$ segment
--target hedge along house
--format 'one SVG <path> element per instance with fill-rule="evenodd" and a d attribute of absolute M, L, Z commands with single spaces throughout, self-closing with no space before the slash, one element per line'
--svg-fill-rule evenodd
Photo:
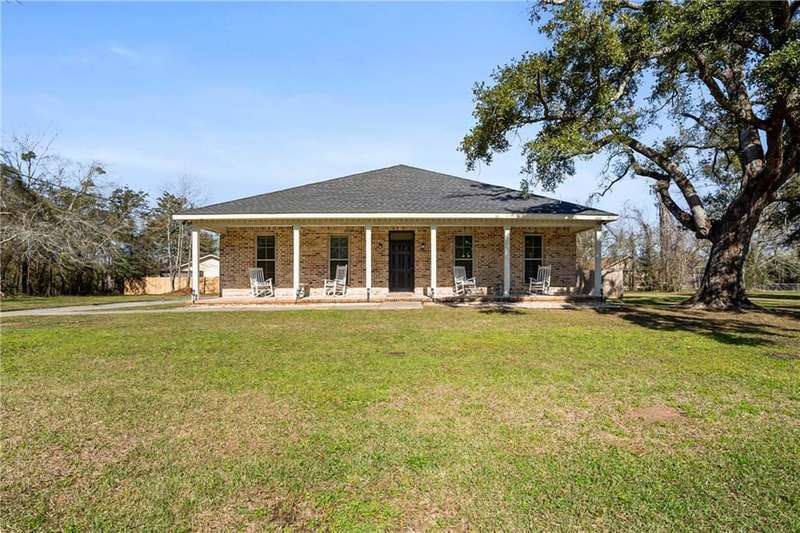
<path fill-rule="evenodd" d="M 507 298 L 527 294 L 529 277 L 535 277 L 539 265 L 551 265 L 551 290 L 558 295 L 574 294 L 576 283 L 576 234 L 594 230 L 597 267 L 601 263 L 600 240 L 602 225 L 617 218 L 615 214 L 536 195 L 525 196 L 520 191 L 403 165 L 399 165 L 189 210 L 175 215 L 174 219 L 192 223 L 192 261 L 198 262 L 198 230 L 209 230 L 220 234 L 220 285 L 223 298 L 250 296 L 248 269 L 259 266 L 275 285 L 275 297 L 267 300 L 323 299 L 323 279 L 332 278 L 338 265 L 348 265 L 346 300 L 379 300 L 389 298 L 447 298 L 453 296 L 453 266 L 464 266 L 469 277 L 476 277 L 477 294 Z M 595 268 L 592 296 L 601 297 L 600 268 Z"/>

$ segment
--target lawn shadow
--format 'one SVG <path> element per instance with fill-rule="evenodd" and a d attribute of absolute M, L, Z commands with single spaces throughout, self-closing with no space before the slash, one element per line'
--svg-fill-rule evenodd
<path fill-rule="evenodd" d="M 486 314 L 519 315 L 524 314 L 524 312 L 507 302 L 485 302 L 475 303 L 471 305 L 467 304 L 462 300 L 455 301 L 445 301 L 437 302 L 451 308 L 477 308 L 479 313 Z"/>
<path fill-rule="evenodd" d="M 683 308 L 677 305 L 664 305 L 660 307 L 620 305 L 618 306 L 604 306 L 596 309 L 597 313 L 618 317 L 633 324 L 653 330 L 666 331 L 688 331 L 702 335 L 721 343 L 737 346 L 745 345 L 754 346 L 776 345 L 779 338 L 796 339 L 800 333 L 800 328 L 794 328 L 778 323 L 762 323 L 751 319 L 767 315 L 769 317 L 798 319 L 800 314 L 787 310 L 777 312 L 773 309 L 752 311 L 741 313 L 717 313 Z"/>
<path fill-rule="evenodd" d="M 800 308 L 792 307 L 770 307 L 768 308 L 763 308 L 752 312 L 761 313 L 768 315 L 775 315 L 784 318 L 798 321 L 800 324 Z M 792 331 L 796 331 L 800 332 L 800 328 Z"/>
<path fill-rule="evenodd" d="M 521 315 L 525 313 L 518 308 L 507 303 L 499 302 L 497 303 L 483 304 L 479 306 L 479 313 L 486 314 L 516 315 Z"/>

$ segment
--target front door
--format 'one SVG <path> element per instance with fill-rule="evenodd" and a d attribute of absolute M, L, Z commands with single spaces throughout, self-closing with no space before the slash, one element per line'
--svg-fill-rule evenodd
<path fill-rule="evenodd" d="M 412 292 L 414 289 L 414 232 L 390 232 L 389 237 L 389 290 L 397 292 Z"/>

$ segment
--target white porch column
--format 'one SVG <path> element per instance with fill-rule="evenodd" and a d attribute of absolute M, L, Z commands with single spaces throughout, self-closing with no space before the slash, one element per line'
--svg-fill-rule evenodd
<path fill-rule="evenodd" d="M 503 266 L 503 293 L 504 297 L 510 297 L 511 279 L 511 263 L 510 258 L 511 236 L 511 226 L 504 226 L 504 237 Z"/>
<path fill-rule="evenodd" d="M 431 225 L 430 230 L 430 281 L 432 292 L 432 297 L 435 297 L 436 289 L 438 284 L 437 275 L 437 225 Z"/>
<path fill-rule="evenodd" d="M 372 285 L 372 229 L 372 225 L 365 225 L 365 264 L 366 262 L 365 271 L 365 278 L 367 293 L 367 298 L 369 299 L 371 291 Z"/>
<path fill-rule="evenodd" d="M 601 244 L 602 232 L 602 225 L 598 225 L 595 230 L 594 239 L 595 260 L 594 264 L 593 287 L 590 295 L 597 297 L 602 297 L 602 248 Z"/>
<path fill-rule="evenodd" d="M 199 231 L 193 228 L 191 232 L 191 279 L 192 301 L 195 301 L 199 296 Z"/>
<path fill-rule="evenodd" d="M 298 299 L 300 287 L 300 225 L 293 225 L 293 289 L 295 297 Z"/>

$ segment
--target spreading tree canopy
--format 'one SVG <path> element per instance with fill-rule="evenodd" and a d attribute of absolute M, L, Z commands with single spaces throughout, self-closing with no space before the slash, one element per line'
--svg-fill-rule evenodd
<path fill-rule="evenodd" d="M 745 2 L 730 0 L 647 1 L 609 0 L 591 4 L 577 0 L 540 2 L 532 11 L 532 22 L 542 21 L 541 30 L 553 44 L 547 51 L 528 53 L 495 71 L 490 84 L 478 83 L 474 90 L 476 124 L 461 143 L 470 167 L 480 160 L 490 164 L 493 154 L 511 149 L 511 136 L 524 138 L 525 182 L 552 190 L 575 172 L 575 160 L 605 153 L 609 159 L 608 186 L 629 175 L 651 180 L 661 202 L 684 228 L 712 244 L 702 284 L 690 303 L 717 308 L 737 308 L 748 305 L 744 291 L 742 269 L 753 232 L 763 211 L 800 169 L 800 1 Z"/>

